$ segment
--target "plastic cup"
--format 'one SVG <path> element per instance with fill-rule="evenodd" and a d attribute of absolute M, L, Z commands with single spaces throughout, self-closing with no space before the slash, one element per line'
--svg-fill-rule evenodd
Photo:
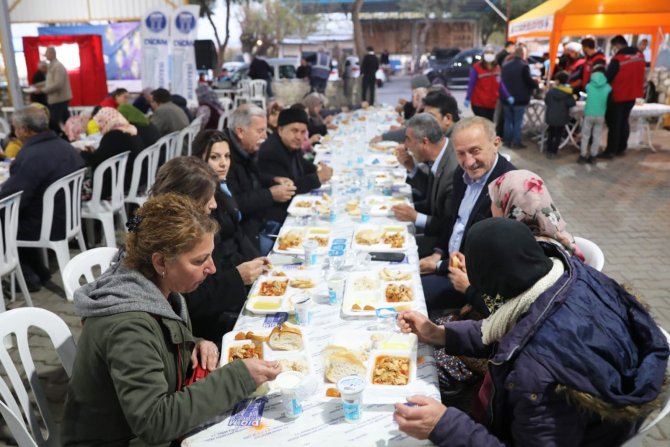
<path fill-rule="evenodd" d="M 313 267 L 317 265 L 317 256 L 318 242 L 310 239 L 303 242 L 302 246 L 304 250 L 305 256 L 305 261 L 304 263 L 305 267 Z"/>
<path fill-rule="evenodd" d="M 376 315 L 377 319 L 377 329 L 381 331 L 388 332 L 394 331 L 396 322 L 397 312 L 395 308 L 389 308 L 379 308 L 375 310 Z"/>
<path fill-rule="evenodd" d="M 293 296 L 292 300 L 294 305 L 297 324 L 301 326 L 306 326 L 310 324 L 311 318 L 311 312 L 312 302 L 311 297 L 307 294 L 299 294 Z"/>
<path fill-rule="evenodd" d="M 360 207 L 361 212 L 361 216 L 360 218 L 362 223 L 368 223 L 370 220 L 370 205 L 369 205 L 363 201 L 362 200 Z"/>
<path fill-rule="evenodd" d="M 337 382 L 337 388 L 341 395 L 343 406 L 343 410 L 345 421 L 349 423 L 355 423 L 360 422 L 362 410 L 362 398 L 365 385 L 365 381 L 362 377 L 355 375 L 344 377 Z"/>
<path fill-rule="evenodd" d="M 393 180 L 392 178 L 388 178 L 383 181 L 381 185 L 382 193 L 385 196 L 391 196 L 393 192 Z"/>
<path fill-rule="evenodd" d="M 344 275 L 338 274 L 340 273 L 335 273 L 328 278 L 327 283 L 328 290 L 329 294 L 329 304 L 336 305 L 340 303 L 342 299 L 344 290 L 345 279 Z"/>
<path fill-rule="evenodd" d="M 303 413 L 303 409 L 300 397 L 300 391 L 301 383 L 305 376 L 301 373 L 293 371 L 288 371 L 279 374 L 275 379 L 275 384 L 281 391 L 282 405 L 284 416 L 288 418 L 294 419 L 299 417 Z"/>

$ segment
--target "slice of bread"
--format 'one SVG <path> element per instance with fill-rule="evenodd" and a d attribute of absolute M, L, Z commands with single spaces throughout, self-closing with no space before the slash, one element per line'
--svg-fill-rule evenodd
<path fill-rule="evenodd" d="M 337 381 L 343 377 L 351 375 L 358 375 L 365 378 L 367 370 L 365 364 L 353 353 L 347 349 L 335 346 L 331 346 L 326 348 L 324 352 L 325 360 L 325 376 L 328 381 L 332 383 L 337 383 Z"/>
<path fill-rule="evenodd" d="M 284 323 L 279 326 L 276 326 L 271 332 L 268 340 L 268 344 L 272 350 L 277 350 L 286 351 L 301 350 L 303 347 L 302 333 L 298 328 L 287 325 Z"/>

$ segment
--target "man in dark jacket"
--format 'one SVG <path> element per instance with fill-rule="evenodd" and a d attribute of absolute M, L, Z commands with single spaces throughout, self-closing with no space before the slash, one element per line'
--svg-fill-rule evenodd
<path fill-rule="evenodd" d="M 538 87 L 537 83 L 531 78 L 529 66 L 526 61 L 526 47 L 517 47 L 514 51 L 514 58 L 503 65 L 501 73 L 502 82 L 505 86 L 510 96 L 507 104 L 503 104 L 504 122 L 504 143 L 507 147 L 514 148 L 525 148 L 521 140 L 521 128 L 525 110 L 530 101 L 532 92 Z"/>
<path fill-rule="evenodd" d="M 249 66 L 249 70 L 248 75 L 253 80 L 265 80 L 267 83 L 267 93 L 268 97 L 273 97 L 272 86 L 272 67 L 268 63 L 268 62 L 254 55 L 251 62 Z"/>
<path fill-rule="evenodd" d="M 375 54 L 373 47 L 367 47 L 367 53 L 363 58 L 361 65 L 362 85 L 362 92 L 361 101 L 367 101 L 370 105 L 374 105 L 375 100 L 376 78 L 376 73 L 379 68 L 379 60 Z"/>
<path fill-rule="evenodd" d="M 459 121 L 454 127 L 451 139 L 459 165 L 455 171 L 452 182 L 453 190 L 450 208 L 447 213 L 444 229 L 434 249 L 433 254 L 420 260 L 420 268 L 422 275 L 422 283 L 429 312 L 438 312 L 444 309 L 459 307 L 465 304 L 465 296 L 456 291 L 447 275 L 449 271 L 451 254 L 461 251 L 470 228 L 477 222 L 491 216 L 491 203 L 487 187 L 489 183 L 505 173 L 516 168 L 504 158 L 497 155 L 501 143 L 500 138 L 496 136 L 494 124 L 490 120 L 480 117 L 470 117 Z"/>
<path fill-rule="evenodd" d="M 607 148 L 599 157 L 609 159 L 616 155 L 622 157 L 625 153 L 630 132 L 629 121 L 630 114 L 635 104 L 635 100 L 644 96 L 645 59 L 642 53 L 635 47 L 628 46 L 626 39 L 620 35 L 616 35 L 610 42 L 613 49 L 616 53 L 607 68 L 606 77 L 612 88 L 605 118 L 608 129 Z"/>
<path fill-rule="evenodd" d="M 276 203 L 284 203 L 289 201 L 295 193 L 296 188 L 291 179 L 260 174 L 257 165 L 257 154 L 267 135 L 266 131 L 267 121 L 265 112 L 257 106 L 252 104 L 243 104 L 234 111 L 229 119 L 229 128 L 224 131 L 231 140 L 231 167 L 227 179 L 227 184 L 236 200 L 243 217 L 241 224 L 248 238 L 255 243 L 262 255 L 268 254 L 272 246 L 272 240 L 263 236 L 263 231 L 265 227 L 265 212 Z"/>
<path fill-rule="evenodd" d="M 631 438 L 649 413 L 661 404 L 669 351 L 665 336 L 641 303 L 610 278 L 584 264 L 552 244 L 538 244 L 527 226 L 513 219 L 498 218 L 484 220 L 472 227 L 465 249 L 468 276 L 475 288 L 496 299 L 490 302 L 492 314 L 484 321 L 455 321 L 439 327 L 417 312 L 401 312 L 398 325 L 405 332 L 415 332 L 422 341 L 444 348 L 447 354 L 488 359 L 488 379 L 479 391 L 477 410 L 485 425 L 479 424 L 456 407 L 445 408 L 440 402 L 422 396 L 408 397 L 413 407 L 397 403 L 395 419 L 401 431 L 420 439 L 428 438 L 437 446 L 463 447 L 542 446 L 569 447 L 580 445 L 619 446 Z"/>
<path fill-rule="evenodd" d="M 324 164 L 320 163 L 318 167 L 312 163 L 304 159 L 301 148 L 307 134 L 308 118 L 305 111 L 297 108 L 289 108 L 281 111 L 279 115 L 277 132 L 273 134 L 261 145 L 259 154 L 258 165 L 259 170 L 263 176 L 289 178 L 295 186 L 297 194 L 304 194 L 320 187 L 322 183 L 329 181 L 333 172 L 332 168 Z M 287 214 L 288 202 L 276 202 L 267 210 L 266 219 L 282 224 Z"/>
<path fill-rule="evenodd" d="M 15 111 L 12 120 L 17 137 L 23 142 L 23 146 L 17 157 L 10 167 L 10 178 L 1 186 L 0 199 L 22 190 L 19 218 L 18 240 L 39 240 L 43 217 L 43 196 L 46 189 L 55 181 L 83 167 L 85 163 L 76 150 L 68 143 L 49 130 L 49 121 L 43 110 L 31 106 Z M 30 291 L 38 291 L 42 283 L 49 281 L 50 275 L 48 268 L 42 264 L 39 249 L 29 248 L 20 248 L 19 253 L 23 273 Z M 53 221 L 51 231 L 51 239 L 56 240 L 65 238 L 65 207 L 64 198 L 58 196 L 54 204 Z"/>

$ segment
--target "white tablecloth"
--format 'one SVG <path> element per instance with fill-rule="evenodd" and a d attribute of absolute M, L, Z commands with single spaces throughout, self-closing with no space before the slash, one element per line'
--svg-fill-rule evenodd
<path fill-rule="evenodd" d="M 344 422 L 341 402 L 337 399 L 324 397 L 326 384 L 321 384 L 318 392 L 303 403 L 304 413 L 294 421 L 283 417 L 280 396 L 271 396 L 265 406 L 261 423 L 258 427 L 229 426 L 230 418 L 228 414 L 224 415 L 214 425 L 185 439 L 182 445 L 190 447 L 217 445 L 240 445 L 248 443 L 255 446 L 276 446 L 280 445 L 301 446 L 335 445 L 344 446 L 399 446 L 430 445 L 429 441 L 418 441 L 400 432 L 393 420 L 393 403 L 406 401 L 404 395 L 389 395 L 373 404 L 364 404 L 361 422 L 354 424 Z M 362 121 L 354 119 L 334 133 L 334 141 L 327 143 L 332 149 L 327 153 L 320 153 L 319 157 L 331 163 L 339 174 L 335 179 L 338 184 L 336 199 L 346 200 L 345 186 L 354 174 L 341 174 L 349 169 L 352 173 L 359 167 L 363 168 L 361 160 L 373 153 L 368 153 L 366 141 L 381 128 L 388 125 L 393 114 L 385 111 L 383 120 L 377 119 Z M 321 352 L 330 343 L 333 335 L 345 331 L 365 331 L 377 325 L 374 318 L 359 318 L 343 316 L 339 307 L 328 304 L 325 294 L 317 296 L 311 325 L 304 329 L 311 356 L 311 364 L 316 376 L 322 381 L 324 371 Z M 440 400 L 436 367 L 432 347 L 419 344 L 417 355 L 417 379 L 409 394 L 422 394 Z M 361 222 L 341 212 L 333 224 L 321 219 L 319 226 L 329 226 L 332 230 L 334 239 L 346 238 L 348 250 L 351 245 L 353 230 Z M 418 260 L 414 238 L 410 236 L 408 243 L 410 257 L 416 273 L 415 290 L 418 310 L 426 312 L 425 301 L 418 274 Z M 263 328 L 266 316 L 253 314 L 244 309 L 234 330 L 251 330 Z M 395 219 L 387 217 L 373 217 L 369 223 L 398 223 Z M 299 225 L 304 223 L 304 219 L 289 217 L 284 225 Z M 353 266 L 357 271 L 371 269 L 371 265 Z M 380 111 L 373 115 L 372 111 L 361 115 L 372 118 L 382 115 Z M 319 258 L 323 268 L 328 264 L 326 255 Z M 287 258 L 270 255 L 278 262 Z"/>

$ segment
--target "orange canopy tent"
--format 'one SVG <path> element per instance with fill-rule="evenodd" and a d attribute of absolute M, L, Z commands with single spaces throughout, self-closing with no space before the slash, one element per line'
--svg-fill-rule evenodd
<path fill-rule="evenodd" d="M 511 39 L 524 38 L 549 38 L 549 45 L 551 66 L 550 73 L 552 72 L 561 39 L 565 36 L 607 35 L 626 34 L 650 34 L 652 38 L 650 47 L 652 56 L 651 65 L 654 65 L 662 41 L 663 35 L 670 32 L 670 0 L 549 0 L 510 22 L 508 34 Z"/>

